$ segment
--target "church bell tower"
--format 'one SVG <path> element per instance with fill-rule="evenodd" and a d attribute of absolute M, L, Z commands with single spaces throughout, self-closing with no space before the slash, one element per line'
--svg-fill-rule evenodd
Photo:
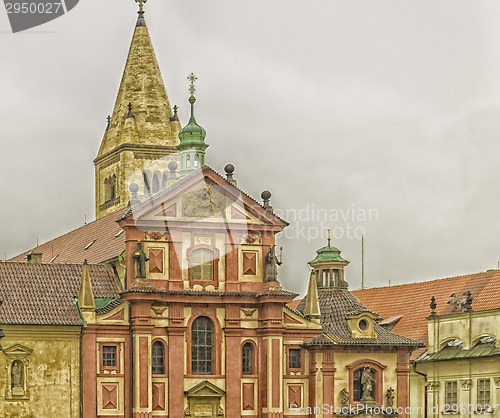
<path fill-rule="evenodd" d="M 168 161 L 176 159 L 172 154 L 176 153 L 179 142 L 178 134 L 181 128 L 176 107 L 172 111 L 146 24 L 143 11 L 144 0 L 136 0 L 139 5 L 138 17 L 113 112 L 108 118 L 108 122 L 98 154 L 94 161 L 95 169 L 95 203 L 97 219 L 127 206 L 130 199 L 129 185 L 133 176 L 141 176 L 139 195 L 146 195 L 157 191 L 164 186 L 168 175 Z"/>

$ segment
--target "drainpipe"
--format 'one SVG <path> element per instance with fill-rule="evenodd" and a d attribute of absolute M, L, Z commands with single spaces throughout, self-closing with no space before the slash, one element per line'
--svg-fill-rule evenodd
<path fill-rule="evenodd" d="M 129 333 L 130 343 L 129 341 L 130 347 L 130 386 L 129 390 L 130 402 L 129 400 L 130 408 L 130 418 L 133 418 L 133 412 L 134 398 L 133 400 L 134 392 L 134 360 L 133 333 L 132 329 L 131 310 L 131 306 L 129 303 Z"/>
<path fill-rule="evenodd" d="M 413 371 L 418 374 L 424 377 L 424 383 L 425 381 L 424 389 L 425 387 L 424 406 L 424 418 L 427 418 L 428 401 L 427 398 L 427 374 L 417 371 L 417 364 L 414 360 L 413 363 Z"/>

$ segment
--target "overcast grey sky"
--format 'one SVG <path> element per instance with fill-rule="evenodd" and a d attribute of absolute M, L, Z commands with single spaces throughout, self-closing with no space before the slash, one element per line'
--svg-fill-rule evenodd
<path fill-rule="evenodd" d="M 181 124 L 187 123 L 187 73 L 197 73 L 197 121 L 207 129 L 207 163 L 219 172 L 228 161 L 236 166 L 235 176 L 240 187 L 259 200 L 261 190 L 270 189 L 274 208 L 292 223 L 279 243 L 285 247 L 280 277 L 285 288 L 304 293 L 308 277 L 307 262 L 315 257 L 315 250 L 326 243 L 326 228 L 335 229 L 333 243 L 351 263 L 345 274 L 352 290 L 360 287 L 361 241 L 353 236 L 365 233 L 365 282 L 369 287 L 433 279 L 496 268 L 500 257 L 500 168 L 497 162 L 500 155 L 500 3 L 495 0 L 412 0 L 326 0 L 180 1 L 150 0 L 146 6 L 146 18 L 171 104 L 180 105 Z M 136 4 L 131 0 L 83 0 L 67 15 L 27 32 L 11 34 L 5 9 L 0 5 L 0 195 L 3 202 L 0 223 L 0 254 L 10 257 L 57 236 L 94 219 L 94 182 L 93 163 L 105 126 L 105 117 L 112 111 L 136 18 Z"/>

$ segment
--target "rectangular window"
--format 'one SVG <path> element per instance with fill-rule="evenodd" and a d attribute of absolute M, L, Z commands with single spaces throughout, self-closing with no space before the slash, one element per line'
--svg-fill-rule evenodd
<path fill-rule="evenodd" d="M 289 349 L 289 368 L 292 369 L 300 369 L 301 367 L 301 349 Z"/>
<path fill-rule="evenodd" d="M 478 379 L 477 382 L 477 405 L 485 409 L 486 405 L 490 405 L 490 379 Z"/>
<path fill-rule="evenodd" d="M 116 367 L 117 361 L 117 357 L 116 353 L 117 351 L 117 347 L 115 346 L 102 346 L 102 363 L 103 367 Z"/>
<path fill-rule="evenodd" d="M 457 385 L 457 381 L 449 381 L 445 383 L 445 404 L 449 406 L 456 405 L 457 405 L 458 399 Z"/>

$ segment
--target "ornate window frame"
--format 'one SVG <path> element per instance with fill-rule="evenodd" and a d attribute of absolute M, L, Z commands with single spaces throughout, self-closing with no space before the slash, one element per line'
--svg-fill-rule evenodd
<path fill-rule="evenodd" d="M 186 348 L 187 368 L 187 377 L 198 376 L 202 376 L 206 378 L 209 376 L 213 377 L 221 375 L 221 352 L 222 330 L 218 318 L 216 317 L 215 310 L 202 309 L 198 311 L 195 307 L 193 314 L 189 319 L 187 325 L 187 344 Z M 213 373 L 211 374 L 200 375 L 192 373 L 192 323 L 198 318 L 204 316 L 211 320 L 214 327 L 213 356 Z"/>
<path fill-rule="evenodd" d="M 203 288 L 209 285 L 213 285 L 217 289 L 219 284 L 218 275 L 218 271 L 220 254 L 219 250 L 215 247 L 210 245 L 204 244 L 196 244 L 187 249 L 188 269 L 188 274 L 189 284 L 191 288 L 197 284 L 201 285 Z M 211 251 L 213 255 L 212 262 L 212 280 L 194 280 L 192 270 L 193 269 L 192 262 L 193 257 L 192 255 L 194 251 L 203 249 Z"/>
<path fill-rule="evenodd" d="M 383 405 L 383 386 L 384 380 L 383 375 L 383 371 L 387 366 L 382 364 L 377 361 L 368 359 L 363 359 L 354 362 L 346 366 L 349 371 L 349 403 L 355 406 L 361 403 L 360 401 L 354 401 L 353 397 L 354 381 L 354 372 L 365 367 L 369 367 L 374 373 L 375 383 L 374 400 L 377 406 L 382 407 Z"/>
<path fill-rule="evenodd" d="M 301 346 L 297 345 L 287 345 L 286 350 L 286 367 L 287 375 L 291 375 L 292 373 L 297 374 L 303 374 L 304 372 L 305 359 L 306 355 L 305 354 L 306 352 Z M 291 349 L 295 349 L 300 350 L 300 367 L 298 368 L 291 368 L 290 365 L 290 361 L 289 357 Z"/>
<path fill-rule="evenodd" d="M 101 374 L 106 372 L 114 372 L 119 375 L 121 371 L 121 343 L 117 342 L 98 342 L 99 350 L 99 371 Z M 116 347 L 116 362 L 115 366 L 104 366 L 103 361 L 103 346 L 112 346 Z"/>

